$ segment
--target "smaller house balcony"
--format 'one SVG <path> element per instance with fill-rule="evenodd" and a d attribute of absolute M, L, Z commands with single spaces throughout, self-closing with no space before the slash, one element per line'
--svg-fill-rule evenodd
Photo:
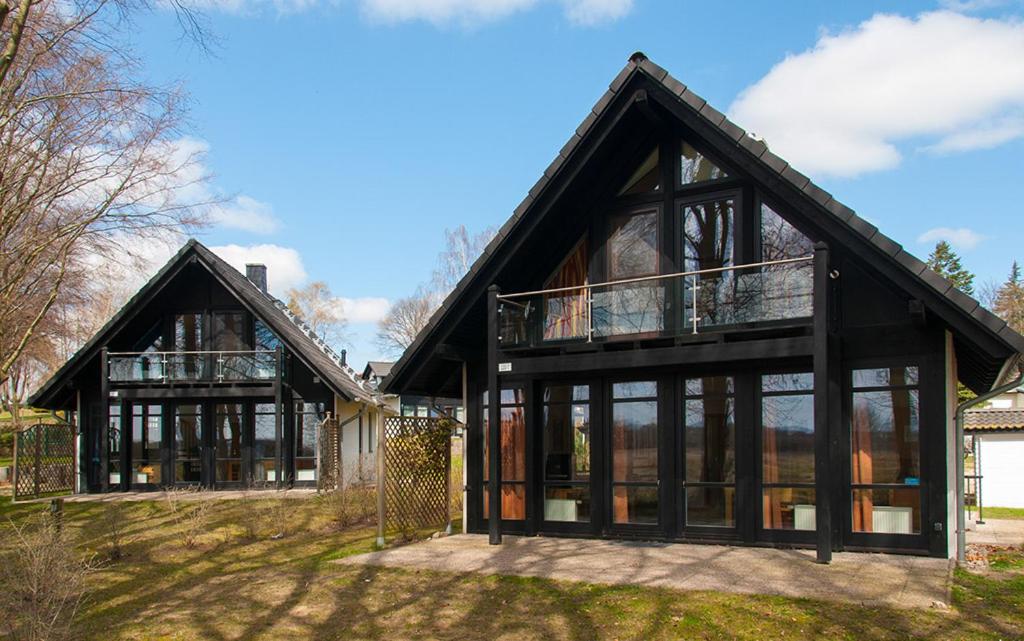
<path fill-rule="evenodd" d="M 114 385 L 192 383 L 236 383 L 273 381 L 277 377 L 278 359 L 276 351 L 266 350 L 250 351 L 112 352 L 108 354 L 108 381 Z"/>
<path fill-rule="evenodd" d="M 499 348 L 504 349 L 537 348 L 563 344 L 680 337 L 771 325 L 809 325 L 813 315 L 813 256 L 667 274 L 599 283 L 499 295 Z"/>

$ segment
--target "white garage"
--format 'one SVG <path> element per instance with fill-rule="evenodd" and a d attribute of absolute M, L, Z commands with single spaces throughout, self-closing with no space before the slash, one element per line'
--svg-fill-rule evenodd
<path fill-rule="evenodd" d="M 978 473 L 982 478 L 982 504 L 986 507 L 1003 507 L 1024 508 L 1024 408 L 993 408 L 967 411 L 965 415 L 965 431 L 974 441 L 974 454 Z"/>

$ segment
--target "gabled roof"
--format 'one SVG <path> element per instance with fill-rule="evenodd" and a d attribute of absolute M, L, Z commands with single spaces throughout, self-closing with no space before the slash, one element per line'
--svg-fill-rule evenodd
<path fill-rule="evenodd" d="M 511 250 L 513 233 L 550 208 L 549 197 L 556 186 L 568 180 L 567 167 L 575 163 L 586 148 L 594 143 L 600 123 L 613 119 L 613 105 L 620 105 L 637 82 L 643 81 L 672 104 L 673 113 L 708 132 L 708 142 L 760 182 L 790 194 L 790 200 L 800 200 L 815 211 L 816 220 L 842 232 L 863 247 L 863 252 L 878 258 L 892 274 L 921 291 L 927 307 L 954 331 L 961 379 L 975 391 L 994 387 L 1009 371 L 1024 351 L 1024 338 L 974 299 L 958 290 L 899 245 L 770 150 L 762 140 L 746 132 L 639 51 L 633 55 L 507 221 L 393 367 L 381 388 L 394 393 L 407 389 L 418 363 L 430 357 L 447 324 L 458 322 L 470 302 L 482 294 L 493 274 L 484 274 L 499 255 Z"/>
<path fill-rule="evenodd" d="M 29 405 L 46 407 L 69 379 L 73 376 L 147 303 L 188 263 L 196 262 L 203 266 L 253 314 L 270 328 L 292 354 L 323 380 L 330 389 L 344 399 L 376 403 L 375 393 L 357 373 L 349 367 L 298 317 L 294 315 L 282 301 L 262 291 L 242 274 L 195 239 L 190 239 L 147 284 L 142 287 L 105 325 L 28 400 Z"/>
<path fill-rule="evenodd" d="M 386 377 L 390 372 L 395 362 L 385 361 L 368 361 L 363 372 L 363 378 L 367 379 L 372 376 L 376 376 L 382 378 Z"/>
<path fill-rule="evenodd" d="M 1001 409 L 992 408 L 988 409 L 981 409 L 969 410 L 964 413 L 964 429 L 969 432 L 980 431 L 1024 431 L 1024 409 Z"/>

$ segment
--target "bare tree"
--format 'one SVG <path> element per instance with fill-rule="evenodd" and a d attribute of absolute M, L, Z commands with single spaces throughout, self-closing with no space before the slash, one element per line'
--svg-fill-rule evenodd
<path fill-rule="evenodd" d="M 483 252 L 487 245 L 497 232 L 494 228 L 490 227 L 477 234 L 471 234 L 464 225 L 459 225 L 456 229 L 445 229 L 445 248 L 438 256 L 438 264 L 434 271 L 431 284 L 433 290 L 442 298 L 455 288 L 458 283 L 469 270 L 473 263 Z"/>
<path fill-rule="evenodd" d="M 340 346 L 347 340 L 345 331 L 347 324 L 340 301 L 333 296 L 327 284 L 322 281 L 315 281 L 301 289 L 293 288 L 287 291 L 288 306 L 292 313 L 299 317 L 322 339 L 330 346 Z"/>
<path fill-rule="evenodd" d="M 436 296 L 427 290 L 421 288 L 411 296 L 400 299 L 393 304 L 384 318 L 379 321 L 376 342 L 378 347 L 387 354 L 394 356 L 400 355 L 415 339 L 418 334 L 426 325 L 436 307 Z"/>
<path fill-rule="evenodd" d="M 0 385 L 5 383 L 50 318 L 52 311 L 76 274 L 86 273 L 100 256 L 126 256 L 130 238 L 162 236 L 203 223 L 204 203 L 194 203 L 195 185 L 204 181 L 197 153 L 181 146 L 184 97 L 179 87 L 158 88 L 137 80 L 142 74 L 123 35 L 130 16 L 149 7 L 147 0 L 0 0 Z M 198 29 L 182 7 L 172 2 L 182 20 Z"/>
<path fill-rule="evenodd" d="M 436 267 L 429 285 L 421 285 L 413 295 L 400 299 L 394 303 L 385 317 L 379 321 L 376 344 L 385 353 L 392 356 L 398 356 L 410 345 L 429 320 L 433 312 L 441 302 L 455 287 L 482 253 L 497 231 L 493 227 L 472 235 L 463 224 L 456 228 L 444 230 L 445 247 L 438 255 Z"/>

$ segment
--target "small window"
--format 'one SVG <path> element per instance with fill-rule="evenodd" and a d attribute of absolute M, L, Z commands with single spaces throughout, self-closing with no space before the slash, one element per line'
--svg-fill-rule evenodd
<path fill-rule="evenodd" d="M 710 161 L 686 141 L 682 141 L 680 151 L 680 184 L 684 186 L 696 183 L 728 177 L 727 173 Z"/>
<path fill-rule="evenodd" d="M 771 261 L 805 257 L 810 256 L 813 252 L 813 243 L 808 237 L 794 227 L 780 215 L 767 205 L 762 203 L 761 208 L 761 255 L 763 261 Z"/>
<path fill-rule="evenodd" d="M 619 196 L 649 193 L 660 191 L 659 150 L 656 146 L 628 179 L 618 193 Z"/>

